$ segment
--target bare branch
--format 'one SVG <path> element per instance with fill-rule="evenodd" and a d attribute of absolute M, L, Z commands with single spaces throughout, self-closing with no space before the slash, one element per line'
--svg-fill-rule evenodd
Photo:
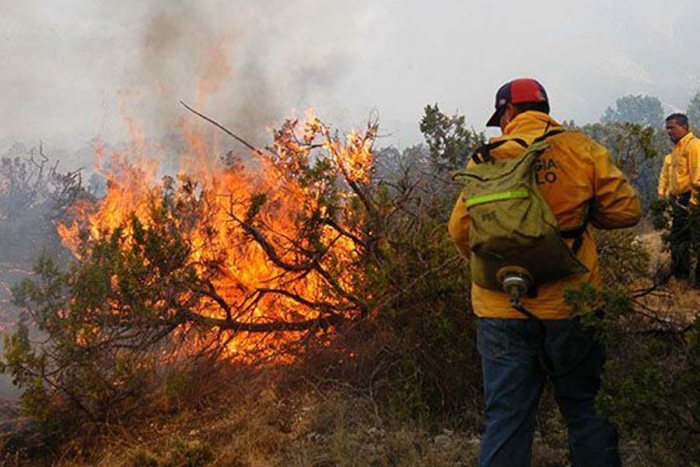
<path fill-rule="evenodd" d="M 308 320 L 291 322 L 283 321 L 278 321 L 263 323 L 247 323 L 231 320 L 208 317 L 194 313 L 189 310 L 183 309 L 178 311 L 188 320 L 186 321 L 209 328 L 217 327 L 221 329 L 238 332 L 265 333 L 289 331 L 303 331 L 313 329 L 326 329 L 330 327 L 339 325 L 345 320 L 339 315 L 330 315 Z"/>
<path fill-rule="evenodd" d="M 206 116 L 195 110 L 182 101 L 179 101 L 186 109 L 205 120 L 217 127 L 233 138 L 237 141 L 245 146 L 249 149 L 253 151 L 262 156 L 264 155 L 263 152 L 240 137 L 214 120 Z"/>

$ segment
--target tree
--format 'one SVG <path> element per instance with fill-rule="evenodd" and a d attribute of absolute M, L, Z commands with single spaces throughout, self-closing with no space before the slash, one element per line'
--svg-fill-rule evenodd
<path fill-rule="evenodd" d="M 82 188 L 80 171 L 61 173 L 58 169 L 58 161 L 51 162 L 45 154 L 42 146 L 28 150 L 24 145 L 16 144 L 0 159 L 0 322 L 3 326 L 12 327 L 17 320 L 17 309 L 12 305 L 10 289 L 12 285 L 29 271 L 42 250 L 61 251 L 60 240 L 56 232 L 55 225 L 65 214 L 68 206 L 80 199 L 89 198 L 90 194 Z M 63 251 L 63 258 L 67 257 L 67 252 Z"/>
<path fill-rule="evenodd" d="M 697 92 L 694 96 L 690 101 L 687 108 L 687 114 L 689 121 L 690 125 L 696 128 L 700 128 L 700 92 Z"/>
<path fill-rule="evenodd" d="M 484 143 L 484 133 L 479 134 L 465 127 L 465 117 L 458 115 L 449 116 L 441 112 L 437 104 L 426 106 L 424 115 L 420 123 L 420 129 L 428 145 L 431 160 L 436 167 L 446 171 L 459 169 L 465 166 L 469 155 L 474 148 Z"/>
<path fill-rule="evenodd" d="M 610 122 L 584 125 L 581 130 L 608 149 L 617 163 L 630 179 L 640 195 L 644 208 L 648 207 L 657 196 L 656 189 L 658 182 L 658 175 L 662 158 L 656 156 L 666 154 L 668 143 L 664 134 L 652 127 L 635 123 L 619 122 Z"/>
<path fill-rule="evenodd" d="M 344 143 L 317 119 L 305 124 L 290 120 L 275 134 L 274 149 L 261 154 L 256 163 L 270 173 L 268 177 L 246 186 L 256 191 L 235 189 L 250 177 L 241 163 L 227 167 L 211 187 L 185 176 L 164 178 L 162 185 L 146 189 L 121 219 L 112 215 L 125 205 L 144 176 L 142 168 L 131 164 L 118 167 L 125 180 L 109 179 L 106 198 L 83 208 L 74 225 L 61 228 L 65 239 L 72 239 L 77 261 L 65 272 L 45 257 L 37 265 L 35 278 L 23 280 L 14 290 L 15 299 L 46 339 L 45 345 L 29 345 L 30 332 L 21 328 L 6 340 L 5 368 L 25 390 L 24 397 L 36 415 L 52 412 L 46 408 L 56 404 L 91 420 L 129 415 L 164 361 L 202 354 L 241 355 L 242 359 L 262 358 L 289 351 L 324 330 L 369 314 L 380 292 L 368 294 L 366 282 L 378 256 L 376 243 L 381 233 L 380 217 L 368 190 L 373 162 L 371 148 L 377 128 L 372 123 L 364 133 L 354 133 Z"/>
<path fill-rule="evenodd" d="M 78 200 L 90 196 L 82 187 L 80 171 L 61 173 L 58 169 L 58 162 L 50 163 L 50 159 L 44 154 L 43 146 L 27 151 L 22 145 L 16 145 L 13 150 L 14 155 L 9 155 L 0 159 L 0 263 L 10 263 L 16 266 L 28 267 L 36 258 L 36 252 L 41 249 L 42 243 L 57 244 L 57 239 L 53 223 L 59 219 L 65 212 L 66 207 Z"/>
<path fill-rule="evenodd" d="M 658 129 L 662 127 L 664 120 L 663 108 L 659 99 L 651 96 L 635 95 L 627 95 L 616 100 L 615 108 L 608 107 L 600 121 L 605 124 L 614 122 L 633 123 Z"/>

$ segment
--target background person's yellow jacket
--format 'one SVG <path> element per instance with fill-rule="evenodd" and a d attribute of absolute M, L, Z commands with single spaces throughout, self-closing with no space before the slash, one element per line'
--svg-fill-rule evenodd
<path fill-rule="evenodd" d="M 693 133 L 689 132 L 679 141 L 675 145 L 672 152 L 671 169 L 669 180 L 670 182 L 670 194 L 676 196 L 681 195 L 691 190 L 693 185 L 700 186 L 700 140 L 694 137 Z M 700 204 L 697 194 L 690 199 L 692 204 Z"/>

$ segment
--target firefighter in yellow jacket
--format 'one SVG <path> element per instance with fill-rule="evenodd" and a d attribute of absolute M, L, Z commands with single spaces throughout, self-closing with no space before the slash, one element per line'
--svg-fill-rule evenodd
<path fill-rule="evenodd" d="M 569 431 L 570 454 L 573 465 L 618 466 L 617 435 L 614 429 L 594 411 L 594 398 L 599 388 L 604 359 L 604 348 L 576 319 L 571 319 L 563 297 L 565 288 L 583 283 L 600 286 L 600 274 L 595 243 L 589 225 L 601 229 L 613 229 L 634 226 L 641 217 L 641 208 L 636 192 L 615 164 L 606 149 L 581 133 L 574 131 L 565 131 L 546 140 L 551 145 L 535 166 L 538 188 L 553 212 L 561 230 L 583 230 L 576 256 L 589 271 L 542 284 L 538 289 L 536 298 L 522 298 L 523 305 L 538 319 L 530 319 L 511 306 L 510 297 L 504 292 L 487 289 L 472 283 L 472 307 L 479 319 L 478 346 L 482 361 L 486 423 L 481 445 L 480 466 L 530 465 L 530 460 L 536 410 L 543 387 L 548 377 L 552 381 L 559 406 Z M 503 134 L 490 142 L 520 139 L 529 144 L 546 133 L 562 126 L 549 115 L 549 101 L 544 87 L 534 79 L 522 78 L 505 83 L 497 92 L 495 111 L 486 126 L 499 126 Z M 449 232 L 459 251 L 468 259 L 471 254 L 469 242 L 470 213 L 464 201 L 465 193 L 460 193 L 449 221 Z M 494 159 L 515 157 L 523 153 L 522 145 L 511 140 L 492 149 Z M 564 369 L 555 375 L 547 372 L 538 355 L 542 349 L 557 368 Z M 543 325 L 545 343 L 540 342 Z"/>
<path fill-rule="evenodd" d="M 700 140 L 689 131 L 689 123 L 686 114 L 674 113 L 666 118 L 665 125 L 666 131 L 674 146 L 671 156 L 671 163 L 668 180 L 668 189 L 672 210 L 672 223 L 670 239 L 672 274 L 677 278 L 690 279 L 692 286 L 700 288 L 700 261 L 696 262 L 695 273 L 691 277 L 690 272 L 691 257 L 695 249 L 693 244 L 700 245 L 700 233 L 697 226 L 700 207 Z"/>

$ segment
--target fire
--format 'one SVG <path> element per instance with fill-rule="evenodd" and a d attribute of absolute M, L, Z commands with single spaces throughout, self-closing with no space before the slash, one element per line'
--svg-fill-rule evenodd
<path fill-rule="evenodd" d="M 330 130 L 314 116 L 305 121 L 289 120 L 275 135 L 274 145 L 268 151 L 225 157 L 209 142 L 214 140 L 204 127 L 183 123 L 184 148 L 179 156 L 180 168 L 176 177 L 159 175 L 158 157 L 148 156 L 142 135 L 136 130 L 131 132 L 135 140 L 130 152 L 114 152 L 107 157 L 103 148 L 97 148 L 98 170 L 107 180 L 106 195 L 95 203 L 75 207 L 74 222 L 57 227 L 63 242 L 81 260 L 86 258 L 95 242 L 121 229 L 127 238 L 123 248 L 128 248 L 134 232 L 129 220 L 134 215 L 146 229 L 164 221 L 152 215 L 155 200 L 168 199 L 172 210 L 168 212 L 177 232 L 189 247 L 186 262 L 196 270 L 199 283 L 185 294 L 192 308 L 186 310 L 191 319 L 179 326 L 177 333 L 187 337 L 198 326 L 208 331 L 196 333 L 190 344 L 202 347 L 224 343 L 230 354 L 245 359 L 279 355 L 282 350 L 340 318 L 351 318 L 363 312 L 361 301 L 364 273 L 362 261 L 365 245 L 363 210 L 357 207 L 368 200 L 362 198 L 363 188 L 370 183 L 373 160 L 371 148 L 376 130 L 371 126 L 366 133 L 352 132 L 345 142 L 331 135 Z"/>

